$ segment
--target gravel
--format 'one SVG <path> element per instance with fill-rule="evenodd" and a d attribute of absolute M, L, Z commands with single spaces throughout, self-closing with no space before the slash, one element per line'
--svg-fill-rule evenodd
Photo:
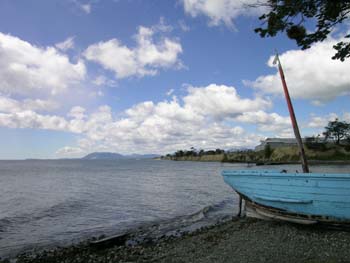
<path fill-rule="evenodd" d="M 210 227 L 204 228 L 192 233 L 186 233 L 179 237 L 163 237 L 132 246 L 122 245 L 97 249 L 92 247 L 87 243 L 82 243 L 78 245 L 46 251 L 36 254 L 22 254 L 11 260 L 18 263 L 31 262 L 47 263 L 60 262 L 82 262 L 86 263 L 95 262 L 224 262 L 350 262 L 350 233 L 343 230 L 328 229 L 323 227 L 294 225 L 283 222 L 264 221 L 248 218 L 235 219 Z M 0 263 L 11 262 L 7 260 L 0 260 Z"/>

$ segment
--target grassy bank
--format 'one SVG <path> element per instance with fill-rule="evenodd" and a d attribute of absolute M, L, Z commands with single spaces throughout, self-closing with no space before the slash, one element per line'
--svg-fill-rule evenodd
<path fill-rule="evenodd" d="M 302 226 L 276 222 L 263 221 L 252 219 L 236 219 L 213 227 L 203 229 L 193 233 L 174 238 L 166 238 L 132 247 L 123 245 L 97 250 L 85 245 L 55 250 L 36 255 L 18 257 L 17 263 L 32 262 L 44 263 L 67 262 L 152 262 L 279 262 L 348 262 L 350 257 L 350 233 L 346 232 L 309 226 Z"/>
<path fill-rule="evenodd" d="M 161 158 L 164 159 L 178 161 L 207 161 L 230 162 L 238 162 L 269 163 L 292 163 L 299 162 L 299 151 L 297 147 L 279 147 L 281 148 L 271 149 L 268 155 L 265 150 L 256 152 L 251 150 L 244 151 L 228 152 L 216 154 L 198 154 L 192 155 L 188 154 L 183 156 L 168 155 Z M 305 146 L 306 155 L 308 160 L 320 162 L 341 162 L 350 163 L 350 147 L 346 146 L 332 145 L 323 145 L 322 147 L 314 148 Z"/>
<path fill-rule="evenodd" d="M 183 156 L 175 157 L 177 156 L 167 157 L 163 157 L 162 159 L 172 160 L 177 161 L 193 161 L 212 162 L 221 162 L 224 160 L 225 156 L 225 154 L 212 154 L 214 155 L 210 155 L 192 156 Z"/>

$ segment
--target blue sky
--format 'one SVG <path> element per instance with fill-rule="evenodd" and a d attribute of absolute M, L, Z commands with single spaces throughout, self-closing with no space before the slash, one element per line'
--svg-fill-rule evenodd
<path fill-rule="evenodd" d="M 320 133 L 329 120 L 336 118 L 349 121 L 350 62 L 331 61 L 332 45 L 342 38 L 349 28 L 347 23 L 323 43 L 319 43 L 304 51 L 299 50 L 294 43 L 281 34 L 275 38 L 261 39 L 253 30 L 260 25 L 258 17 L 262 10 L 242 8 L 242 3 L 250 3 L 254 1 L 213 0 L 142 1 L 138 0 L 63 0 L 57 1 L 35 0 L 0 0 L 0 145 L 0 159 L 79 157 L 94 151 L 110 151 L 124 153 L 158 153 L 162 154 L 192 147 L 199 149 L 253 147 L 266 137 L 288 137 L 292 135 L 289 118 L 276 68 L 271 65 L 274 49 L 278 49 L 293 100 L 302 135 L 308 136 Z"/>

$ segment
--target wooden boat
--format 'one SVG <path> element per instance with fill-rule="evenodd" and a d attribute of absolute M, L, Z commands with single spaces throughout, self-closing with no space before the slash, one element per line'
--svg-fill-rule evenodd
<path fill-rule="evenodd" d="M 350 174 L 331 174 L 309 173 L 309 170 L 301 138 L 281 64 L 277 53 L 274 63 L 278 63 L 278 67 L 288 107 L 295 136 L 298 143 L 303 171 L 303 173 L 287 173 L 286 171 L 268 170 L 256 170 L 224 171 L 222 173 L 225 182 L 231 186 L 245 203 L 246 209 L 246 215 L 266 219 L 271 219 L 284 220 L 292 222 L 305 224 L 324 223 L 343 226 L 346 225 L 350 226 Z M 240 211 L 242 204 L 240 201 Z"/>
<path fill-rule="evenodd" d="M 256 217 L 263 219 L 271 219 L 284 220 L 297 223 L 308 224 L 320 223 L 337 224 L 350 224 L 350 174 L 331 174 L 309 173 L 287 173 L 274 170 L 237 170 L 235 171 L 223 171 L 222 174 L 225 182 L 231 186 L 245 201 L 247 216 Z"/>

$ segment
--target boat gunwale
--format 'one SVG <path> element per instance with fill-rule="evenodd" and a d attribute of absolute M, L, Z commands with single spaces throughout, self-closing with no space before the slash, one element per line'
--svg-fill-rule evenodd
<path fill-rule="evenodd" d="M 236 176 L 245 176 L 266 177 L 277 177 L 284 178 L 282 177 L 288 178 L 286 177 L 308 179 L 320 178 L 324 179 L 328 178 L 335 179 L 349 179 L 350 177 L 350 173 L 343 173 L 345 174 L 339 173 L 330 174 L 324 173 L 296 173 L 274 172 L 276 171 L 269 172 L 263 169 L 260 173 L 259 170 L 252 170 L 252 172 L 249 172 L 249 170 L 225 170 L 221 173 L 223 177 Z"/>
<path fill-rule="evenodd" d="M 272 215 L 277 215 L 289 217 L 297 219 L 303 219 L 314 220 L 319 224 L 331 225 L 336 226 L 340 226 L 350 228 L 350 220 L 331 216 L 317 215 L 303 213 L 299 213 L 293 212 L 283 209 L 265 205 L 255 201 L 243 194 L 237 191 L 236 191 L 245 201 L 247 205 L 255 206 L 258 208 L 266 210 L 266 211 Z M 289 221 L 288 218 L 284 218 L 286 219 L 280 219 L 282 220 Z"/>

